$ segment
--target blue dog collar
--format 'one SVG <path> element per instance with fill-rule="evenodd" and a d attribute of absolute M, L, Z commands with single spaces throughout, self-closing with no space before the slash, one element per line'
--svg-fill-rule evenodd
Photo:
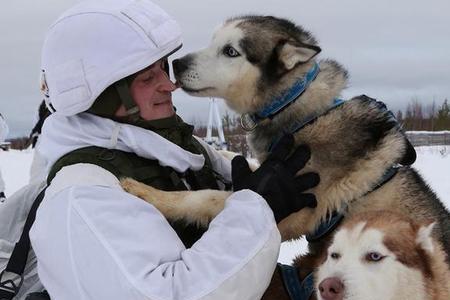
<path fill-rule="evenodd" d="M 307 89 L 310 84 L 317 76 L 320 71 L 318 63 L 314 63 L 313 67 L 308 71 L 304 77 L 299 79 L 292 87 L 284 92 L 281 96 L 274 98 L 272 102 L 271 102 L 258 112 L 254 114 L 243 114 L 241 117 L 241 125 L 246 131 L 250 131 L 254 129 L 260 121 L 266 118 L 272 118 L 282 110 L 292 103 Z"/>
<path fill-rule="evenodd" d="M 281 273 L 281 277 L 286 291 L 288 295 L 291 300 L 309 300 L 314 291 L 314 278 L 313 273 L 309 273 L 301 283 L 297 273 L 296 267 L 291 266 L 278 263 L 277 265 Z"/>

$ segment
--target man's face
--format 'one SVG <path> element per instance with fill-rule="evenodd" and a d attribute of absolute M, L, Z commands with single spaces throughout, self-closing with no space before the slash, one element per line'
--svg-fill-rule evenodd
<path fill-rule="evenodd" d="M 155 120 L 169 117 L 174 114 L 174 110 L 172 102 L 172 96 L 171 94 L 177 87 L 170 79 L 164 69 L 164 60 L 160 60 L 149 67 L 138 73 L 138 74 L 130 85 L 130 93 L 136 104 L 140 110 L 140 116 L 145 120 Z M 115 115 L 122 116 L 126 115 L 125 108 L 121 106 Z"/>

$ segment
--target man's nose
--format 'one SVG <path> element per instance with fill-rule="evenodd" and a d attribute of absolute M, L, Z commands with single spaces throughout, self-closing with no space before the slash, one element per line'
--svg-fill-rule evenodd
<path fill-rule="evenodd" d="M 177 89 L 178 88 L 175 83 L 172 82 L 167 73 L 163 72 L 162 72 L 160 81 L 159 86 L 160 91 L 169 92 L 171 92 Z"/>

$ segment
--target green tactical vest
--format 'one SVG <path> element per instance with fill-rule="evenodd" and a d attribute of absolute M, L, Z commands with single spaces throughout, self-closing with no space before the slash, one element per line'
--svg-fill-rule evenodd
<path fill-rule="evenodd" d="M 182 174 L 178 173 L 170 167 L 164 167 L 160 165 L 157 160 L 152 160 L 140 157 L 135 154 L 113 149 L 109 149 L 93 146 L 78 149 L 67 154 L 62 157 L 54 164 L 49 173 L 48 180 L 49 184 L 57 172 L 66 166 L 81 163 L 88 163 L 100 166 L 114 174 L 117 178 L 130 177 L 136 180 L 159 189 L 167 191 L 187 190 L 186 186 L 180 178 L 184 178 L 190 186 L 190 190 L 209 189 L 218 189 L 217 180 L 222 179 L 213 171 L 210 159 L 203 147 L 196 139 L 189 135 L 190 139 L 189 143 L 182 143 L 182 147 L 191 152 L 198 154 L 202 154 L 205 158 L 205 165 L 201 170 L 197 171 L 189 170 Z M 180 221 L 170 223 L 188 249 L 202 236 L 206 229 L 191 225 Z"/>

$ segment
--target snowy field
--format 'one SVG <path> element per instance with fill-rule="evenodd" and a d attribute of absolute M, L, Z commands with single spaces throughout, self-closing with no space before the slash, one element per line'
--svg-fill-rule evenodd
<path fill-rule="evenodd" d="M 431 147 L 416 147 L 418 157 L 414 166 L 423 176 L 427 182 L 450 210 L 450 146 L 435 146 Z M 29 169 L 31 164 L 33 152 L 29 150 L 17 151 L 0 152 L 0 168 L 6 184 L 6 195 L 10 195 L 28 182 L 29 178 Z M 283 263 L 290 263 L 295 255 L 305 251 L 306 244 L 304 240 L 300 240 L 295 242 L 283 243 L 280 254 L 279 261 Z"/>

